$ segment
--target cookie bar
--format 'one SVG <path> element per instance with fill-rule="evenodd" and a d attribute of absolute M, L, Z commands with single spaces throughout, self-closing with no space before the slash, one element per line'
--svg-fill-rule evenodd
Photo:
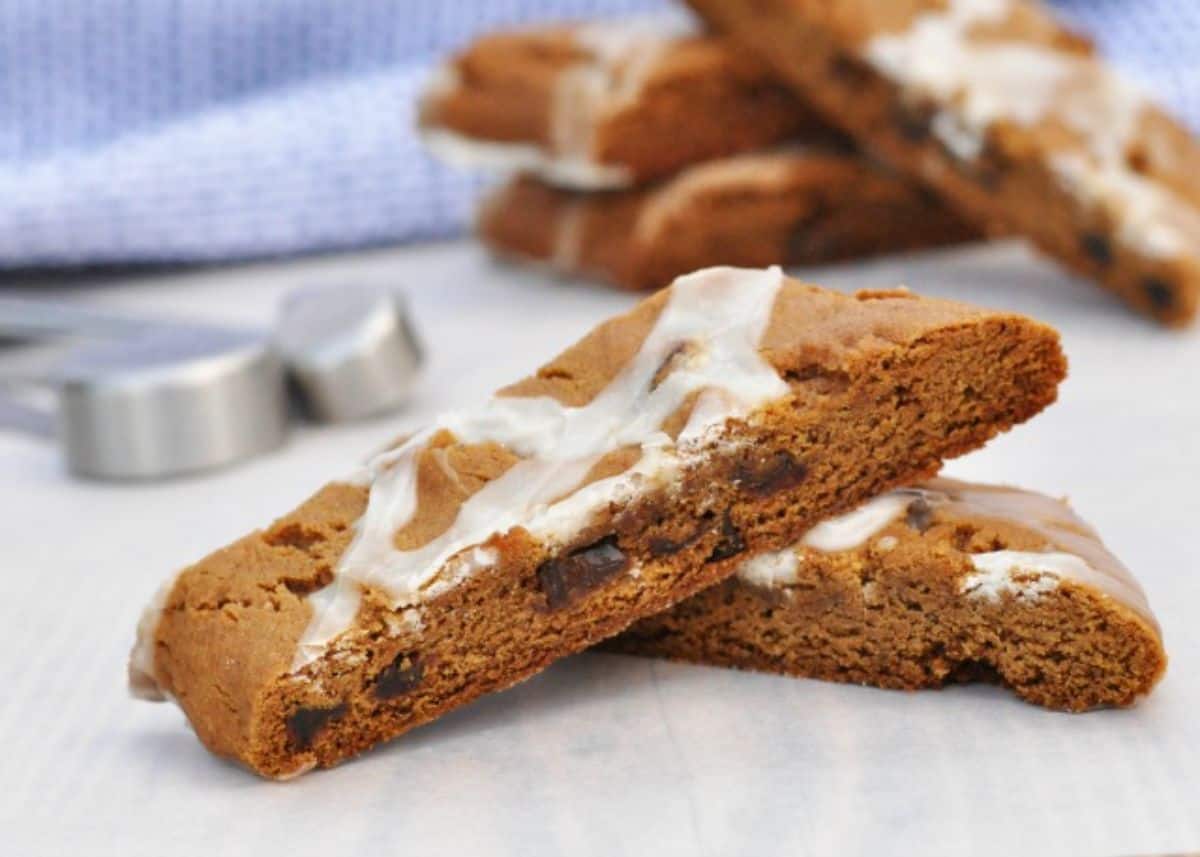
<path fill-rule="evenodd" d="M 972 679 L 997 679 L 1028 701 L 1067 712 L 1132 704 L 1157 683 L 1167 665 L 1159 628 L 1138 582 L 1065 502 L 1019 489 L 936 479 L 877 497 L 849 514 L 820 523 L 793 546 L 744 561 L 735 576 L 662 614 L 643 621 L 604 646 L 619 651 L 890 688 L 919 689 Z"/>
<path fill-rule="evenodd" d="M 208 749 L 280 779 L 343 760 L 482 695 L 511 685 L 732 574 L 743 558 L 787 546 L 820 519 L 849 510 L 873 495 L 933 475 L 944 457 L 966 452 L 1053 401 L 1066 365 L 1054 330 L 1019 316 L 891 291 L 843 295 L 788 279 L 778 270 L 715 268 L 693 273 L 602 325 L 526 380 L 504 389 L 477 411 L 448 415 L 372 460 L 362 472 L 326 486 L 292 513 L 184 570 L 144 615 L 129 669 L 135 693 L 177 700 Z"/>
<path fill-rule="evenodd" d="M 671 19 L 650 18 L 624 22 L 552 27 L 484 36 L 438 72 L 421 103 L 420 122 L 425 140 L 434 153 L 455 164 L 478 169 L 534 173 L 556 185 L 584 189 L 627 187 L 675 172 L 687 164 L 770 145 L 796 135 L 833 137 L 827 126 L 813 117 L 755 56 L 727 40 L 690 33 Z"/>
<path fill-rule="evenodd" d="M 1188 324 L 1196 313 L 1200 282 L 1200 147 L 1188 131 L 1104 65 L 1087 41 L 1057 24 L 1040 5 L 1024 0 L 853 0 L 836 4 L 824 0 L 687 0 L 716 29 L 735 36 L 772 63 L 812 107 L 897 171 L 924 179 L 965 215 L 994 232 L 1024 236 L 1070 267 L 1089 276 L 1144 313 L 1168 325 Z"/>
<path fill-rule="evenodd" d="M 495 191 L 482 205 L 476 230 L 486 244 L 503 256 L 546 263 L 560 272 L 597 278 L 630 289 L 657 289 L 684 272 L 721 263 L 746 266 L 815 264 L 882 253 L 907 251 L 969 240 L 977 233 L 923 189 L 873 166 L 853 152 L 828 148 L 797 148 L 745 154 L 692 166 L 659 184 L 625 191 L 590 193 L 558 189 L 530 177 L 517 177 Z"/>

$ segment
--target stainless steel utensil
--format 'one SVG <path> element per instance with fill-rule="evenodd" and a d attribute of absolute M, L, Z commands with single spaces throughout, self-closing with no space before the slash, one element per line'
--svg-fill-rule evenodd
<path fill-rule="evenodd" d="M 320 422 L 342 422 L 382 413 L 403 404 L 413 386 L 422 357 L 400 296 L 392 290 L 349 285 L 303 289 L 286 297 L 272 334 L 130 317 L 74 305 L 0 298 L 0 337 L 36 343 L 0 364 L 0 414 L 10 428 L 32 430 L 39 425 L 38 410 L 18 400 L 17 390 L 52 390 L 57 401 L 54 423 L 70 471 L 80 476 L 110 479 L 162 478 L 224 466 L 278 448 L 288 432 L 288 375 L 308 412 Z"/>
<path fill-rule="evenodd" d="M 402 295 L 393 290 L 384 288 L 323 286 L 298 290 L 285 297 L 277 321 L 274 342 L 311 416 L 322 422 L 353 421 L 391 411 L 409 398 L 422 358 L 421 348 L 410 323 Z"/>

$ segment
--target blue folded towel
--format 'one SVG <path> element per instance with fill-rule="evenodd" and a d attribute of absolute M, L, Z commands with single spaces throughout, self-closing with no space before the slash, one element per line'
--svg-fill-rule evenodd
<path fill-rule="evenodd" d="M 602 17 L 663 8 L 663 0 L 253 0 L 8 0 L 0 5 L 0 268 L 108 263 L 209 261 L 351 247 L 456 234 L 468 223 L 477 180 L 439 166 L 426 155 L 413 133 L 414 98 L 431 63 L 479 33 L 503 25 L 562 18 Z M 1061 11 L 1095 35 L 1112 58 L 1194 125 L 1200 125 L 1200 3 L 1195 0 L 1057 0 Z"/>

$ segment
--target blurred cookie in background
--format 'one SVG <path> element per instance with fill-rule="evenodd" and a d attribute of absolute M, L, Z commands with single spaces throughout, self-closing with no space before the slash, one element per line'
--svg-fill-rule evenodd
<path fill-rule="evenodd" d="M 1056 260 L 1089 277 L 1141 313 L 1172 327 L 1190 323 L 1200 303 L 1200 147 L 1191 132 L 1103 62 L 1088 39 L 1062 26 L 1042 5 L 1018 0 L 858 0 L 849 15 L 846 4 L 747 0 L 688 0 L 712 28 L 735 38 L 770 64 L 807 105 L 901 173 L 924 181 L 964 215 L 993 233 L 1026 237 Z"/>
<path fill-rule="evenodd" d="M 485 35 L 437 71 L 419 109 L 425 143 L 440 157 L 459 166 L 489 172 L 528 172 L 558 186 L 582 189 L 624 188 L 658 179 L 693 163 L 765 147 L 797 135 L 835 137 L 823 121 L 816 119 L 761 61 L 732 41 L 698 34 L 687 20 L 663 16 L 630 21 L 553 26 Z"/>
<path fill-rule="evenodd" d="M 633 190 L 590 193 L 557 188 L 531 176 L 517 176 L 491 194 L 482 204 L 476 230 L 487 247 L 510 259 L 543 263 L 559 273 L 584 276 L 633 290 L 660 288 L 684 272 L 712 265 L 762 266 L 772 264 L 806 265 L 934 247 L 972 240 L 980 235 L 923 189 L 872 164 L 854 151 L 825 147 L 795 147 L 730 157 L 693 166 L 658 184 Z"/>

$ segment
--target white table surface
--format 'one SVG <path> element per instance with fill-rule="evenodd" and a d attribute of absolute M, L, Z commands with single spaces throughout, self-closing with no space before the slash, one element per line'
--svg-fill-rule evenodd
<path fill-rule="evenodd" d="M 432 356 L 419 393 L 409 410 L 393 418 L 351 428 L 299 430 L 284 450 L 234 470 L 163 484 L 104 485 L 71 481 L 45 441 L 0 432 L 0 596 L 5 618 L 0 624 L 0 855 L 273 854 L 667 855 L 870 854 L 1120 855 L 1200 849 L 1200 498 L 1200 331 L 1168 333 L 1130 315 L 1102 294 L 1009 245 L 805 273 L 837 288 L 906 282 L 918 291 L 1026 311 L 1060 327 L 1073 367 L 1057 406 L 946 472 L 1066 494 L 1140 577 L 1163 625 L 1172 664 L 1161 687 L 1136 709 L 1071 716 L 1039 710 L 994 687 L 966 687 L 914 695 L 596 654 L 570 659 L 520 687 L 474 704 L 350 764 L 284 784 L 265 782 L 204 752 L 175 707 L 134 701 L 124 691 L 125 660 L 141 606 L 169 572 L 282 513 L 391 437 L 446 407 L 471 406 L 496 386 L 520 376 L 633 298 L 493 265 L 475 246 L 461 243 L 70 289 L 70 294 L 117 306 L 221 320 L 265 323 L 286 286 L 330 278 L 405 283 Z"/>

